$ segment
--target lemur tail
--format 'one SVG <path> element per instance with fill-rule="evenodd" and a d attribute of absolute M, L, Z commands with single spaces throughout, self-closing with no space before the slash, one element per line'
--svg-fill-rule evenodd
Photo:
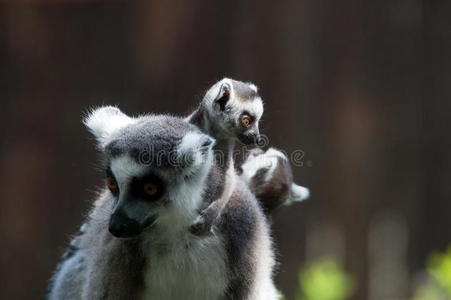
<path fill-rule="evenodd" d="M 301 186 L 298 185 L 294 183 L 292 183 L 290 191 L 290 195 L 288 200 L 285 203 L 285 205 L 288 205 L 294 202 L 300 202 L 310 197 L 310 192 L 308 188 Z"/>

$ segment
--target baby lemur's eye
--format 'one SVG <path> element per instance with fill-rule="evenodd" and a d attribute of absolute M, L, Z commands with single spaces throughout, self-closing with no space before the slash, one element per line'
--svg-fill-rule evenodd
<path fill-rule="evenodd" d="M 144 190 L 145 194 L 146 194 L 150 196 L 154 196 L 158 193 L 159 189 L 157 184 L 153 183 L 147 183 L 145 184 L 144 185 Z"/>
<path fill-rule="evenodd" d="M 243 115 L 241 118 L 241 122 L 242 126 L 246 128 L 250 126 L 252 122 L 252 121 L 251 117 L 247 115 Z"/>
<path fill-rule="evenodd" d="M 118 191 L 118 185 L 116 181 L 112 176 L 108 176 L 107 179 L 107 185 L 110 190 L 113 194 L 116 194 Z"/>

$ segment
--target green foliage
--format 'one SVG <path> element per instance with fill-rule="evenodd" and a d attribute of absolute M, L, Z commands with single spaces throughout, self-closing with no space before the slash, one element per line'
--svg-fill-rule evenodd
<path fill-rule="evenodd" d="M 451 298 L 451 247 L 449 247 L 447 252 L 443 253 L 432 253 L 429 257 L 427 261 L 427 268 L 429 273 L 438 283 Z"/>
<path fill-rule="evenodd" d="M 301 270 L 299 277 L 300 290 L 295 300 L 343 300 L 348 298 L 353 294 L 355 287 L 354 281 L 336 262 L 336 261 L 330 258 L 324 258 Z"/>
<path fill-rule="evenodd" d="M 448 299 L 441 289 L 436 285 L 429 283 L 421 286 L 415 293 L 412 299 L 413 300 L 444 300 Z"/>
<path fill-rule="evenodd" d="M 414 295 L 413 300 L 447 300 L 451 299 L 451 247 L 449 247 L 447 252 L 443 253 L 437 253 L 437 252 L 430 254 L 427 260 L 426 264 L 427 270 L 429 274 L 429 279 L 424 283 L 416 290 Z"/>

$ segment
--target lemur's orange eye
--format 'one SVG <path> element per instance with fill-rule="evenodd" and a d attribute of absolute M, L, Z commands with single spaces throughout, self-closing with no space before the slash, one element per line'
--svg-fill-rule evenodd
<path fill-rule="evenodd" d="M 158 186 L 156 184 L 152 183 L 148 183 L 144 185 L 144 191 L 147 195 L 152 196 L 156 195 L 158 191 Z"/>
<path fill-rule="evenodd" d="M 115 179 L 114 178 L 109 176 L 107 179 L 107 185 L 109 189 L 113 192 L 116 192 L 118 188 L 118 185 Z"/>
<path fill-rule="evenodd" d="M 241 120 L 241 122 L 242 126 L 246 128 L 251 124 L 251 120 L 250 117 L 246 116 L 243 116 Z"/>

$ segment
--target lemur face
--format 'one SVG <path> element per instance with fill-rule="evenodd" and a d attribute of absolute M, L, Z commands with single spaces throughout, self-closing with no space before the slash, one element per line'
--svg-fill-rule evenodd
<path fill-rule="evenodd" d="M 166 116 L 147 116 L 135 119 L 131 118 L 122 126 L 118 126 L 115 118 L 107 118 L 102 130 L 94 129 L 90 126 L 100 115 L 102 108 L 93 113 L 85 122 L 97 137 L 102 137 L 101 144 L 106 163 L 105 169 L 106 179 L 106 184 L 114 200 L 109 226 L 109 230 L 115 237 L 131 237 L 139 234 L 146 229 L 150 229 L 155 226 L 170 226 L 169 222 L 180 221 L 190 218 L 199 204 L 201 191 L 198 190 L 208 173 L 211 166 L 214 140 L 183 120 L 178 118 Z M 116 124 L 119 128 L 107 134 L 103 134 L 110 124 Z"/>
<path fill-rule="evenodd" d="M 250 144 L 258 142 L 260 137 L 259 126 L 259 122 L 263 112 L 263 103 L 260 96 L 258 95 L 256 86 L 249 83 L 245 83 L 226 78 L 215 84 L 207 93 L 206 97 L 212 98 L 211 104 L 212 108 L 210 112 L 213 116 L 215 125 L 220 132 L 225 136 L 229 138 L 238 138 L 243 144 Z"/>

